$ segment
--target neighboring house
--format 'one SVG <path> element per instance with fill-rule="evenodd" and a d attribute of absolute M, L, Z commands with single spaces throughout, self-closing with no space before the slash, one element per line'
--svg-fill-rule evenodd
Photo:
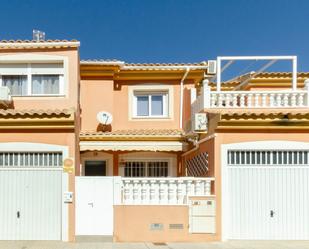
<path fill-rule="evenodd" d="M 288 73 L 257 73 L 240 76 L 222 85 L 211 82 L 215 74 L 213 61 L 190 64 L 132 64 L 116 60 L 93 60 L 79 61 L 79 41 L 0 41 L 0 103 L 2 108 L 0 116 L 0 240 L 61 240 L 68 241 L 81 240 L 85 236 L 109 236 L 116 241 L 148 241 L 157 242 L 180 241 L 216 241 L 224 239 L 309 239 L 309 173 L 308 110 L 309 102 L 308 86 L 304 83 L 309 77 L 309 73 L 298 73 L 297 81 Z M 289 88 L 293 78 L 293 89 Z"/>
<path fill-rule="evenodd" d="M 7 240 L 30 240 L 34 239 L 61 240 L 74 240 L 74 230 L 69 231 L 69 224 L 74 222 L 74 206 L 70 203 L 64 203 L 63 194 L 69 191 L 74 191 L 74 175 L 63 171 L 63 160 L 67 159 L 67 164 L 73 163 L 79 164 L 78 136 L 79 130 L 79 56 L 78 52 L 79 42 L 71 41 L 48 40 L 40 42 L 28 41 L 0 41 L 0 81 L 2 96 L 6 103 L 0 113 L 0 212 L 0 239 Z M 6 88 L 10 88 L 10 93 L 5 95 Z"/>

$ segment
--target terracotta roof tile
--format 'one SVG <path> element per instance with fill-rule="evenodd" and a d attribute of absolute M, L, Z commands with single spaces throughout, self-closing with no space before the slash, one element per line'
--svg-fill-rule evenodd
<path fill-rule="evenodd" d="M 3 117 L 7 117 L 5 118 L 12 117 L 20 116 L 24 117 L 41 116 L 69 116 L 73 114 L 75 112 L 71 109 L 61 109 L 63 110 L 57 109 L 52 110 L 50 109 L 45 110 L 39 109 L 25 109 L 21 110 L 11 109 L 8 109 L 4 110 L 0 110 L 0 118 Z"/>
<path fill-rule="evenodd" d="M 204 62 L 192 63 L 125 63 L 123 69 L 121 70 L 129 70 L 127 71 L 134 70 L 184 70 L 186 66 L 187 67 L 193 66 L 197 68 L 193 69 L 190 70 L 205 69 L 205 66 L 207 66 L 207 62 L 203 61 Z M 173 67 L 180 67 L 178 68 L 171 68 Z"/>
<path fill-rule="evenodd" d="M 222 82 L 222 86 L 229 84 L 237 84 L 242 81 L 249 79 L 251 80 L 256 79 L 288 79 L 292 78 L 292 73 L 290 72 L 264 72 L 254 75 L 254 71 L 250 73 L 244 74 L 234 78 L 233 79 Z M 297 74 L 297 78 L 300 79 L 305 79 L 309 78 L 309 72 L 298 72 Z M 216 84 L 215 82 L 211 82 L 211 84 L 215 85 Z"/>
<path fill-rule="evenodd" d="M 132 130 L 117 130 L 109 132 L 84 131 L 80 133 L 81 138 L 82 137 L 167 137 L 180 137 L 184 135 L 184 133 L 182 130 L 174 129 L 136 129 Z"/>
<path fill-rule="evenodd" d="M 79 62 L 83 65 L 88 65 L 117 65 L 121 67 L 121 70 L 129 70 L 127 71 L 134 70 L 184 70 L 184 68 L 189 66 L 200 67 L 201 67 L 202 70 L 207 64 L 206 62 L 192 63 L 126 63 L 123 61 L 115 59 L 94 59 L 90 60 L 82 60 Z M 172 67 L 180 67 L 178 68 L 170 68 Z"/>
<path fill-rule="evenodd" d="M 307 108 L 301 109 L 269 109 L 271 108 L 257 109 L 252 108 L 250 109 L 207 109 L 206 112 L 209 113 L 225 115 L 231 115 L 229 116 L 238 115 L 258 115 L 285 114 L 309 114 L 309 112 Z"/>
<path fill-rule="evenodd" d="M 211 110 L 207 111 L 208 113 L 215 114 L 220 114 L 221 116 L 220 120 L 228 120 L 232 121 L 232 120 L 236 121 L 247 120 L 280 120 L 288 118 L 288 119 L 293 120 L 309 120 L 309 111 L 305 109 L 259 109 L 227 110 L 220 109 L 216 110 Z"/>
<path fill-rule="evenodd" d="M 204 60 L 203 62 L 193 63 L 125 63 L 125 66 L 143 66 L 147 67 L 156 66 L 206 66 L 207 64 Z"/>
<path fill-rule="evenodd" d="M 11 49 L 38 48 L 56 48 L 77 47 L 80 45 L 79 41 L 75 40 L 76 39 L 70 40 L 56 40 L 58 39 L 53 40 L 47 39 L 49 40 L 39 40 L 41 41 L 33 40 L 0 40 L 0 49 Z"/>

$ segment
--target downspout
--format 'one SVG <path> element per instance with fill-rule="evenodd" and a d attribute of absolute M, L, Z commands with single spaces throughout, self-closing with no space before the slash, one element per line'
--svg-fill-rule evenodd
<path fill-rule="evenodd" d="M 190 69 L 190 67 L 186 67 L 186 70 L 181 80 L 180 85 L 180 113 L 179 118 L 180 116 L 179 125 L 180 129 L 184 128 L 183 127 L 183 94 L 184 86 L 184 82 L 186 78 L 189 73 Z"/>

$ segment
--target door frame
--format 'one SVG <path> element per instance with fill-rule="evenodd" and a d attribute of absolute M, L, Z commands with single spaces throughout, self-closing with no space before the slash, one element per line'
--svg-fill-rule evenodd
<path fill-rule="evenodd" d="M 50 144 L 40 143 L 16 142 L 0 142 L 0 151 L 3 152 L 62 152 L 63 156 L 63 159 L 68 158 L 69 150 L 68 146 Z M 69 207 L 67 203 L 65 203 L 64 197 L 63 193 L 69 191 L 69 177 L 68 173 L 62 171 L 62 180 L 61 178 L 62 185 L 62 191 L 61 200 L 62 204 L 61 211 L 61 229 L 60 227 L 61 239 L 63 241 L 69 241 Z M 30 167 L 26 169 L 32 170 L 37 168 Z M 17 170 L 20 168 L 10 168 L 13 170 Z M 56 170 L 62 170 L 61 168 Z"/>
<path fill-rule="evenodd" d="M 228 214 L 229 210 L 228 181 L 228 169 L 227 165 L 228 165 L 227 161 L 228 157 L 227 155 L 229 150 L 279 150 L 277 149 L 284 150 L 309 150 L 309 143 L 303 142 L 292 141 L 284 140 L 266 140 L 262 141 L 246 142 L 227 144 L 222 144 L 221 147 L 221 198 L 221 228 L 222 226 L 221 233 L 221 240 L 225 241 L 229 239 L 229 233 L 228 229 L 229 225 L 229 216 Z"/>

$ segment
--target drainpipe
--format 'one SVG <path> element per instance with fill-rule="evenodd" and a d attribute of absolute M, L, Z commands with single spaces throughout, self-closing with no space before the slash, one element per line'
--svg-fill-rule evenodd
<path fill-rule="evenodd" d="M 190 70 L 190 69 L 191 68 L 187 67 L 185 72 L 181 80 L 180 85 L 180 117 L 179 115 L 180 119 L 179 124 L 180 129 L 184 128 L 183 127 L 183 96 L 184 82 Z"/>

